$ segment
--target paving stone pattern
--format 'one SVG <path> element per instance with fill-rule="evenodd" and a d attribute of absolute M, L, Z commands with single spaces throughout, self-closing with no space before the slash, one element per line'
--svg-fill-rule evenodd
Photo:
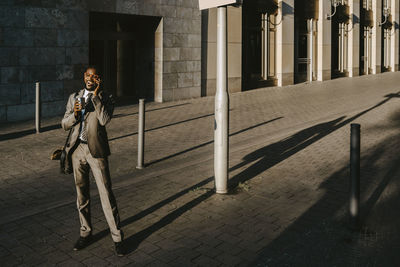
<path fill-rule="evenodd" d="M 185 101 L 147 104 L 146 123 L 145 170 L 136 170 L 138 109 L 137 105 L 116 108 L 113 119 L 108 126 L 108 130 L 112 153 L 110 161 L 113 186 L 119 207 L 128 254 L 121 258 L 114 256 L 112 243 L 93 180 L 92 192 L 92 212 L 95 242 L 83 251 L 75 252 L 72 247 L 79 234 L 79 222 L 75 205 L 75 194 L 72 176 L 59 174 L 57 162 L 48 160 L 52 150 L 63 144 L 66 134 L 59 126 L 60 117 L 43 120 L 43 133 L 35 134 L 33 130 L 34 122 L 0 124 L 0 261 L 2 266 L 28 265 L 97 266 L 310 266 L 397 266 L 400 262 L 399 217 L 396 212 L 400 204 L 400 190 L 398 157 L 400 115 L 398 107 L 400 102 L 399 73 L 386 73 L 377 75 L 255 90 L 230 95 L 230 194 L 216 195 L 213 189 L 213 127 L 214 97 L 209 97 Z M 360 123 L 362 135 L 361 184 L 361 207 L 362 229 L 355 231 L 350 230 L 347 217 L 348 197 L 350 123 Z"/>

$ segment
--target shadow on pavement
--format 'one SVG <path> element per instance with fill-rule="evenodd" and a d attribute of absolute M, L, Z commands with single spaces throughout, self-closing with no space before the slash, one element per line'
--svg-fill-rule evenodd
<path fill-rule="evenodd" d="M 14 139 L 19 138 L 36 133 L 36 129 L 30 129 L 26 130 L 4 134 L 0 134 L 0 141 L 2 141 Z M 158 108 L 146 110 L 146 114 L 148 112 L 166 109 L 181 106 L 188 105 L 191 103 L 183 103 L 181 104 L 173 105 L 165 107 Z M 50 130 L 60 129 L 62 125 L 58 124 L 47 126 L 41 128 L 41 132 L 52 131 Z M 127 113 L 129 114 L 122 113 L 113 115 L 113 118 L 120 118 L 132 115 L 138 114 L 138 112 L 133 112 L 135 113 Z M 114 138 L 110 139 L 110 141 L 137 134 L 137 132 L 132 134 L 124 136 Z M 152 129 L 146 131 L 154 130 L 173 125 L 175 125 L 176 124 L 172 124 L 170 125 L 164 126 Z M 183 122 L 178 122 L 180 123 L 185 122 L 187 121 L 181 121 Z M 198 118 L 193 118 L 196 119 Z M 189 121 L 191 120 L 186 120 Z"/>
<path fill-rule="evenodd" d="M 214 177 L 210 177 L 190 187 L 185 189 L 166 199 L 155 204 L 149 208 L 140 212 L 137 214 L 126 219 L 121 222 L 121 227 L 128 225 L 146 216 L 157 210 L 171 202 L 188 193 L 197 188 L 204 186 L 210 182 L 213 181 Z M 255 128 L 272 122 L 280 119 L 284 117 L 278 117 L 271 120 L 261 123 L 252 126 L 238 131 L 234 133 L 230 134 L 230 136 L 233 136 Z M 159 162 L 168 158 L 171 158 L 187 152 L 214 142 L 212 141 L 205 143 L 186 150 L 180 152 L 161 159 L 155 161 Z M 108 232 L 102 231 L 93 236 L 94 242 L 106 236 Z M 128 247 L 132 247 L 136 248 L 136 243 L 133 245 L 126 246 Z M 212 192 L 210 196 L 214 193 Z M 155 162 L 150 163 L 154 164 Z M 168 218 L 172 218 L 171 216 Z"/>
<path fill-rule="evenodd" d="M 257 150 L 245 156 L 243 162 L 231 168 L 230 171 L 237 169 L 255 161 L 255 163 L 230 179 L 229 184 L 231 190 L 239 184 L 249 180 L 275 165 L 281 162 L 326 136 L 348 124 L 370 111 L 388 102 L 391 98 L 400 96 L 397 94 L 386 95 L 386 99 L 371 107 L 345 120 L 343 116 L 334 120 L 318 124 L 309 128 L 302 130 L 295 134 L 278 142 Z M 183 214 L 215 194 L 214 190 L 207 192 L 190 201 L 162 218 L 157 222 L 143 230 L 129 237 L 125 240 L 128 253 L 133 252 L 138 246 L 143 241 L 152 234 L 167 225 L 171 223 Z M 141 212 L 122 221 L 121 224 L 125 226 L 147 215 L 190 191 L 195 188 L 206 184 L 213 181 L 214 177 L 208 177 L 208 178 L 156 204 Z M 108 231 L 102 231 L 93 236 L 96 240 L 105 236 Z M 264 249 L 268 250 L 269 246 Z"/>
<path fill-rule="evenodd" d="M 166 125 L 161 126 L 149 129 L 146 129 L 145 132 L 148 132 L 164 128 L 176 125 L 187 122 L 203 118 L 209 117 L 214 115 L 214 113 L 210 114 L 208 114 L 185 120 L 173 123 Z M 130 134 L 120 136 L 118 137 L 110 138 L 109 141 L 112 141 L 124 138 L 135 135 L 139 134 L 137 133 L 139 132 L 135 132 Z"/>
<path fill-rule="evenodd" d="M 13 132 L 5 134 L 0 135 L 0 141 L 2 141 L 14 139 L 19 138 L 36 133 L 36 129 L 28 129 L 30 130 L 26 130 L 17 132 Z M 57 125 L 52 125 L 43 127 L 41 128 L 41 132 L 45 132 L 61 128 L 61 125 L 59 124 L 55 124 Z"/>
<path fill-rule="evenodd" d="M 321 198 L 292 223 L 274 240 L 263 248 L 260 252 L 259 258 L 253 262 L 252 266 L 371 266 L 399 266 L 400 262 L 399 250 L 400 246 L 400 217 L 397 210 L 400 206 L 400 167 L 398 163 L 400 159 L 396 150 L 400 145 L 399 140 L 400 135 L 396 134 L 378 144 L 361 159 L 361 200 L 360 207 L 361 227 L 357 230 L 353 230 L 350 225 L 348 212 L 349 198 L 348 194 L 349 178 L 349 167 L 345 166 L 325 180 L 320 186 L 325 193 Z M 397 155 L 384 163 L 380 162 L 381 159 L 390 155 Z M 393 192 L 384 194 L 390 183 Z M 283 253 L 275 253 L 280 250 Z"/>
<path fill-rule="evenodd" d="M 176 107 L 187 105 L 191 104 L 189 103 L 183 103 L 181 104 L 173 105 L 165 107 L 156 108 L 152 109 L 149 109 L 145 111 L 146 113 L 148 112 L 162 110 L 171 108 Z M 115 114 L 114 113 L 113 118 L 120 118 L 124 117 L 138 114 L 138 112 L 134 112 L 132 113 L 125 113 Z"/>
<path fill-rule="evenodd" d="M 147 166 L 166 160 L 183 154 L 197 149 L 213 143 L 215 141 L 209 141 L 198 145 L 184 150 L 165 157 L 155 160 L 152 161 L 146 164 L 146 166 Z M 282 117 L 278 117 L 271 120 L 257 124 L 230 134 L 228 135 L 231 137 L 252 129 L 256 128 L 260 126 L 265 125 L 272 122 L 284 118 Z"/>

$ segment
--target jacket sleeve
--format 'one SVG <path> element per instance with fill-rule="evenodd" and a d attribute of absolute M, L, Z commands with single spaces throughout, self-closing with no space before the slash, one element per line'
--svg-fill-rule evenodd
<path fill-rule="evenodd" d="M 113 98 L 112 95 L 102 94 L 101 95 L 95 96 L 92 97 L 92 101 L 95 109 L 96 116 L 98 120 L 100 125 L 105 126 L 111 119 L 113 114 L 114 106 L 115 103 Z"/>
<path fill-rule="evenodd" d="M 68 100 L 66 107 L 66 111 L 62 120 L 61 124 L 63 129 L 66 131 L 70 130 L 77 122 L 77 121 L 74 114 L 73 108 L 75 101 L 74 95 L 71 95 Z"/>

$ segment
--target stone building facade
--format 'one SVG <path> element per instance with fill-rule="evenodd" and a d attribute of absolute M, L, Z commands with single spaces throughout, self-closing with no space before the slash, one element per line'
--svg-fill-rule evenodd
<path fill-rule="evenodd" d="M 0 5 L 0 122 L 34 118 L 35 81 L 40 81 L 42 90 L 42 116 L 51 116 L 63 113 L 67 96 L 83 87 L 82 74 L 87 64 L 97 64 L 103 73 L 104 86 L 115 95 L 118 103 L 136 103 L 137 99 L 143 97 L 150 101 L 162 102 L 214 95 L 216 87 L 216 45 L 217 15 L 216 8 L 199 11 L 198 0 L 1 0 Z M 398 70 L 400 57 L 399 32 L 399 0 L 242 0 L 240 5 L 227 7 L 227 36 L 228 88 L 230 93 L 270 86 L 280 86 L 303 82 L 321 81 L 342 77 L 351 77 Z"/>
<path fill-rule="evenodd" d="M 244 0 L 239 7 L 230 6 L 227 11 L 228 29 L 228 80 L 230 92 L 240 91 L 269 86 L 281 86 L 304 82 L 321 81 L 343 77 L 354 77 L 360 75 L 376 74 L 387 71 L 398 71 L 400 58 L 399 31 L 399 0 Z M 203 26 L 202 37 L 203 51 L 202 88 L 204 92 L 211 93 L 215 91 L 215 83 L 216 11 L 211 9 L 203 12 L 202 22 Z"/>
<path fill-rule="evenodd" d="M 63 113 L 65 109 L 65 102 L 69 94 L 83 88 L 83 73 L 85 66 L 92 63 L 90 57 L 91 49 L 91 35 L 92 29 L 96 40 L 103 38 L 106 42 L 123 49 L 124 43 L 118 41 L 119 35 L 128 40 L 139 42 L 136 54 L 140 56 L 142 51 L 138 48 L 148 46 L 155 50 L 148 66 L 138 65 L 136 79 L 140 81 L 140 76 L 149 72 L 152 76 L 149 89 L 153 92 L 152 101 L 168 101 L 201 96 L 201 13 L 198 8 L 198 0 L 1 0 L 0 5 L 0 121 L 14 121 L 34 118 L 35 82 L 40 80 L 42 92 L 42 116 L 52 116 Z M 116 36 L 111 31 L 108 36 L 96 36 L 96 25 L 91 25 L 91 17 L 101 17 L 104 13 L 104 20 L 111 20 L 109 14 L 133 15 L 128 24 L 133 24 L 134 28 L 149 27 L 152 43 L 139 44 L 143 33 L 139 30 L 131 33 L 131 38 L 122 33 Z M 116 57 L 117 52 L 111 50 L 111 59 Z M 141 86 L 132 82 L 129 86 Z M 110 88 L 116 93 L 116 88 Z M 112 76 L 119 76 L 112 72 Z M 140 91 L 144 88 L 132 90 Z M 133 98 L 141 96 L 137 94 Z"/>

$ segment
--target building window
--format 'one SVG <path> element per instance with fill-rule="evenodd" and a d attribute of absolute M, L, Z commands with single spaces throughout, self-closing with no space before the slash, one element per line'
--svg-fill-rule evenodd
<path fill-rule="evenodd" d="M 391 42 L 392 26 L 391 5 L 390 1 L 388 0 L 382 0 L 382 18 L 383 22 L 381 23 L 382 29 L 382 67 L 383 65 L 382 71 L 390 71 L 391 69 Z"/>
<path fill-rule="evenodd" d="M 275 15 L 270 15 L 267 13 L 261 15 L 261 56 L 261 76 L 263 80 L 267 80 L 270 78 L 274 78 L 276 73 L 275 66 L 275 55 L 276 43 L 275 45 L 276 36 Z"/>
<path fill-rule="evenodd" d="M 372 28 L 368 27 L 364 27 L 364 57 L 363 55 L 364 63 L 364 74 L 370 74 L 372 69 L 372 59 L 371 61 L 372 55 Z"/>
<path fill-rule="evenodd" d="M 360 71 L 360 75 L 364 74 L 366 75 L 372 73 L 372 30 L 375 24 L 373 16 L 372 5 L 372 0 L 361 0 L 360 5 L 361 8 L 360 13 Z"/>

